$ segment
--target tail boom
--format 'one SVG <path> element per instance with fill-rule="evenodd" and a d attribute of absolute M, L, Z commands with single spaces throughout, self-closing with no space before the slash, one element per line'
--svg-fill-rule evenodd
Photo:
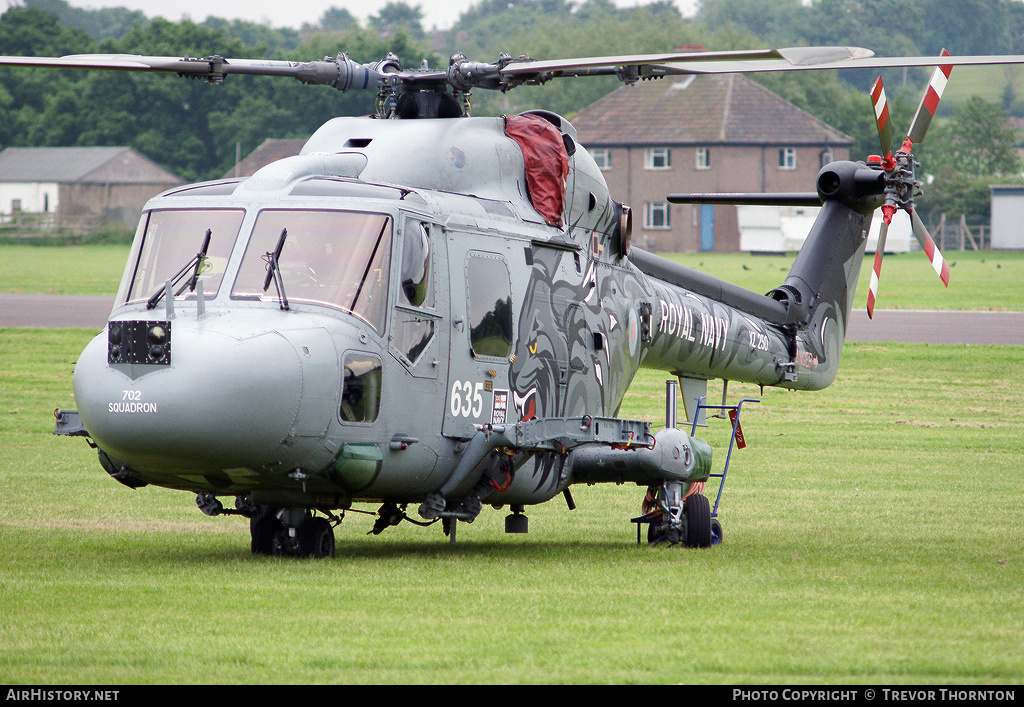
<path fill-rule="evenodd" d="M 646 253 L 633 252 L 629 258 L 647 276 L 653 293 L 651 337 L 641 365 L 686 377 L 710 379 L 715 378 L 797 389 L 821 389 L 831 384 L 837 372 L 872 213 L 881 203 L 883 172 L 854 162 L 828 164 L 818 175 L 818 194 L 823 207 L 783 284 L 764 296 Z"/>

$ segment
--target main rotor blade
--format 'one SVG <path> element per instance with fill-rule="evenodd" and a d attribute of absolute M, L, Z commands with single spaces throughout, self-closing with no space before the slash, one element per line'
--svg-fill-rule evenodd
<path fill-rule="evenodd" d="M 948 287 L 949 279 L 949 268 L 927 230 L 926 226 L 914 210 L 910 209 L 910 213 L 912 225 L 912 230 L 914 234 L 929 260 L 937 275 L 938 274 L 944 285 Z"/>
<path fill-rule="evenodd" d="M 949 65 L 943 64 L 938 66 L 934 70 L 922 101 L 917 110 L 907 137 L 912 143 L 917 144 L 923 140 L 934 115 L 953 67 Z M 944 48 L 941 53 L 941 57 L 948 57 L 949 53 Z"/>
<path fill-rule="evenodd" d="M 386 75 L 377 71 L 373 65 L 358 64 L 343 54 L 334 59 L 327 59 L 311 62 L 302 62 L 275 60 L 228 59 L 218 56 L 199 58 L 133 55 L 123 54 L 89 54 L 50 57 L 0 56 L 0 66 L 154 72 L 170 73 L 219 81 L 229 74 L 292 77 L 305 83 L 334 86 L 340 90 L 375 88 L 385 85 Z"/>
<path fill-rule="evenodd" d="M 639 69 L 644 77 L 666 73 L 689 73 L 676 68 L 706 63 L 732 65 L 732 72 L 745 71 L 745 65 L 766 62 L 771 66 L 790 67 L 806 65 L 818 66 L 874 56 L 872 51 L 858 47 L 797 47 L 791 48 L 759 50 L 713 51 L 681 52 L 662 54 L 646 54 L 547 60 L 520 60 L 509 63 L 500 71 L 505 76 L 522 78 L 532 76 L 577 76 L 615 73 L 622 68 Z"/>
<path fill-rule="evenodd" d="M 926 57 L 875 57 L 863 59 L 856 58 L 830 63 L 806 64 L 793 64 L 783 59 L 743 61 L 700 61 L 689 63 L 676 62 L 652 66 L 647 75 L 747 73 L 848 69 L 880 69 L 912 67 L 1007 65 L 1024 64 L 1024 55 L 994 55 L 990 56 Z"/>
<path fill-rule="evenodd" d="M 478 88 L 505 90 L 521 84 L 543 82 L 555 77 L 616 75 L 626 82 L 675 74 L 710 74 L 930 66 L 1024 64 L 1024 55 L 941 57 L 875 57 L 870 50 L 854 47 L 800 47 L 783 49 L 670 53 L 534 61 L 526 58 L 492 64 L 462 61 L 445 69 L 402 69 L 396 57 L 390 55 L 379 62 L 360 64 L 353 61 L 345 54 L 309 62 L 274 60 L 234 59 L 217 56 L 198 58 L 110 54 L 48 57 L 0 56 L 0 66 L 167 72 L 219 82 L 231 74 L 291 77 L 308 84 L 329 85 L 341 91 L 403 85 L 436 88 L 447 85 L 462 91 Z"/>

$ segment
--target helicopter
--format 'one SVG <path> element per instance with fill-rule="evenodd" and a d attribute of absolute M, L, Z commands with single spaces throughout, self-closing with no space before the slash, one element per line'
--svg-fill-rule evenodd
<path fill-rule="evenodd" d="M 376 116 L 332 118 L 311 136 L 298 155 L 269 164 L 252 175 L 174 187 L 146 203 L 107 325 L 81 352 L 72 378 L 77 410 L 55 410 L 57 434 L 86 437 L 107 474 L 133 490 L 149 485 L 191 492 L 205 515 L 238 515 L 249 519 L 252 554 L 332 557 L 336 547 L 334 530 L 356 503 L 377 506 L 372 534 L 401 523 L 440 524 L 453 543 L 458 523 L 473 523 L 485 505 L 510 508 L 505 532 L 527 532 L 526 508 L 562 495 L 572 510 L 572 484 L 631 483 L 647 488 L 651 504 L 649 542 L 705 548 L 721 540 L 721 525 L 702 490 L 711 472 L 711 445 L 672 423 L 652 434 L 651 423 L 617 416 L 630 384 L 641 367 L 664 371 L 681 381 L 688 419 L 698 419 L 709 379 L 818 391 L 835 380 L 872 214 L 881 207 L 885 216 L 872 284 L 873 307 L 887 223 L 897 209 L 912 214 L 915 234 L 935 263 L 942 259 L 912 207 L 919 183 L 912 152 L 935 110 L 937 79 L 895 155 L 883 96 L 874 100 L 883 154 L 866 162 L 834 162 L 820 169 L 814 193 L 670 195 L 670 202 L 812 204 L 822 209 L 784 282 L 766 294 L 752 292 L 631 246 L 631 209 L 613 198 L 597 165 L 566 118 L 543 110 L 496 117 L 470 117 L 470 93 L 574 77 L 614 75 L 627 84 L 677 74 L 932 66 L 944 78 L 953 64 L 1022 63 L 1023 57 L 881 58 L 864 49 L 841 46 L 543 60 L 503 54 L 492 64 L 453 55 L 447 67 L 405 69 L 396 55 L 362 65 L 343 54 L 310 62 L 139 56 L 0 57 L 0 65 L 171 73 L 219 84 L 232 74 L 290 77 L 308 84 L 377 92 Z"/>

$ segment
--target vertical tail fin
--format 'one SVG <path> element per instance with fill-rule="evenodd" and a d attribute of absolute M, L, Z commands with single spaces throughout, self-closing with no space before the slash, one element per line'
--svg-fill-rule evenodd
<path fill-rule="evenodd" d="M 789 299 L 807 312 L 797 326 L 794 357 L 798 371 L 791 387 L 803 389 L 822 389 L 834 381 L 849 321 L 852 304 L 864 256 L 865 241 L 873 212 L 882 204 L 884 188 L 884 172 L 858 163 L 837 161 L 822 169 L 818 177 L 818 192 L 822 202 L 822 209 L 782 286 L 769 294 L 776 299 Z"/>

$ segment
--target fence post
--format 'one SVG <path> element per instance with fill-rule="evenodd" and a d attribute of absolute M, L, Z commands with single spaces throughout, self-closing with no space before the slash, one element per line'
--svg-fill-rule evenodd
<path fill-rule="evenodd" d="M 974 251 L 980 250 L 978 244 L 973 235 L 967 226 L 965 215 L 962 214 L 960 219 L 961 235 L 960 250 L 965 250 L 965 242 L 964 234 L 966 234 L 967 239 Z"/>

